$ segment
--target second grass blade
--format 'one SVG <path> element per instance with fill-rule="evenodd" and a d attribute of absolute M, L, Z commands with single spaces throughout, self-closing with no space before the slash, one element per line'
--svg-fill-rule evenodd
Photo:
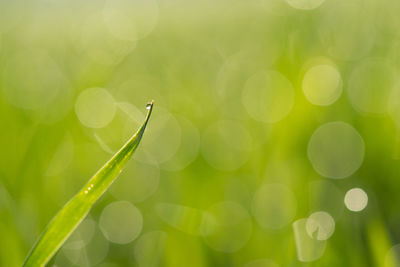
<path fill-rule="evenodd" d="M 151 114 L 153 106 L 153 101 L 147 107 L 148 111 L 144 122 L 135 135 L 105 164 L 87 183 L 58 213 L 50 222 L 32 249 L 24 262 L 23 266 L 28 267 L 35 266 L 44 266 L 58 250 L 86 216 L 94 204 L 109 187 L 117 177 L 138 146 L 145 130 Z"/>

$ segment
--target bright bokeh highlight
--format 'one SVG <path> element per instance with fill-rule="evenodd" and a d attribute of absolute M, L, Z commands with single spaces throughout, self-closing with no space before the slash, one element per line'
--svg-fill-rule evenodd
<path fill-rule="evenodd" d="M 329 65 L 318 65 L 312 67 L 308 70 L 304 76 L 302 84 L 302 88 L 305 95 L 308 101 L 315 105 L 326 106 L 334 103 L 340 96 L 342 92 L 342 79 L 340 74 L 337 69 L 333 66 Z"/>
<path fill-rule="evenodd" d="M 360 135 L 354 127 L 344 122 L 330 122 L 325 124 L 324 124 L 315 130 L 308 144 L 308 157 L 316 172 L 325 177 L 338 179 L 345 178 L 353 174 L 361 165 L 364 159 L 365 147 L 365 143 Z"/>
<path fill-rule="evenodd" d="M 75 112 L 80 121 L 84 126 L 92 128 L 101 128 L 106 126 L 111 122 L 114 117 L 116 110 L 116 106 L 113 98 L 111 94 L 106 90 L 102 88 L 89 88 L 84 91 L 79 95 L 75 105 Z"/>
<path fill-rule="evenodd" d="M 366 207 L 368 203 L 368 196 L 365 192 L 365 191 L 360 188 L 354 188 L 347 191 L 347 192 L 344 199 L 344 202 L 347 208 L 351 211 L 357 212 L 361 211 L 366 208 Z"/>
<path fill-rule="evenodd" d="M 136 239 L 142 230 L 143 224 L 143 218 L 141 213 L 139 209 L 138 209 L 128 201 L 117 201 L 119 202 L 114 202 L 105 207 L 101 214 L 99 221 L 99 225 L 105 237 L 110 241 L 114 243 L 121 244 L 126 244 L 131 242 Z"/>

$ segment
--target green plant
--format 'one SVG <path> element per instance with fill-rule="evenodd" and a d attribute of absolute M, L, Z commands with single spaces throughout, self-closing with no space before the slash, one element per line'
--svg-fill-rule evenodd
<path fill-rule="evenodd" d="M 36 243 L 33 247 L 25 260 L 23 266 L 44 266 L 52 257 L 87 215 L 95 203 L 111 185 L 120 173 L 138 146 L 140 142 L 152 112 L 153 101 L 146 106 L 148 110 L 145 120 L 137 132 L 130 139 L 85 185 L 58 213 L 50 222 L 45 229 Z"/>

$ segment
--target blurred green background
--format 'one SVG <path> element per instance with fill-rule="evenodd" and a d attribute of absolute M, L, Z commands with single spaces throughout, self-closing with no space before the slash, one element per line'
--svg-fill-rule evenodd
<path fill-rule="evenodd" d="M 400 2 L 393 0 L 256 0 L 252 1 L 226 0 L 103 0 L 99 1 L 25 0 L 0 0 L 0 267 L 20 266 L 28 252 L 50 219 L 137 129 L 144 117 L 146 102 L 155 99 L 154 113 L 139 149 L 119 178 L 95 206 L 89 216 L 54 257 L 49 266 L 233 266 L 256 267 L 299 266 L 400 266 L 400 193 L 400 84 L 398 78 L 400 63 Z"/>

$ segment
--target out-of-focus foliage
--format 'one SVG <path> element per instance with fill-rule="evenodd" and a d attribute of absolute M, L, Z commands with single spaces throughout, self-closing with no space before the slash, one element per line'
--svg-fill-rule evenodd
<path fill-rule="evenodd" d="M 143 118 L 142 104 L 154 98 L 157 104 L 150 126 L 133 160 L 51 262 L 50 266 L 196 266 L 398 266 L 400 251 L 399 179 L 400 175 L 400 85 L 399 81 L 400 53 L 400 5 L 397 1 L 353 0 L 296 0 L 214 1 L 152 0 L 53 1 L 0 0 L 0 266 L 19 266 L 48 221 L 137 129 Z"/>

